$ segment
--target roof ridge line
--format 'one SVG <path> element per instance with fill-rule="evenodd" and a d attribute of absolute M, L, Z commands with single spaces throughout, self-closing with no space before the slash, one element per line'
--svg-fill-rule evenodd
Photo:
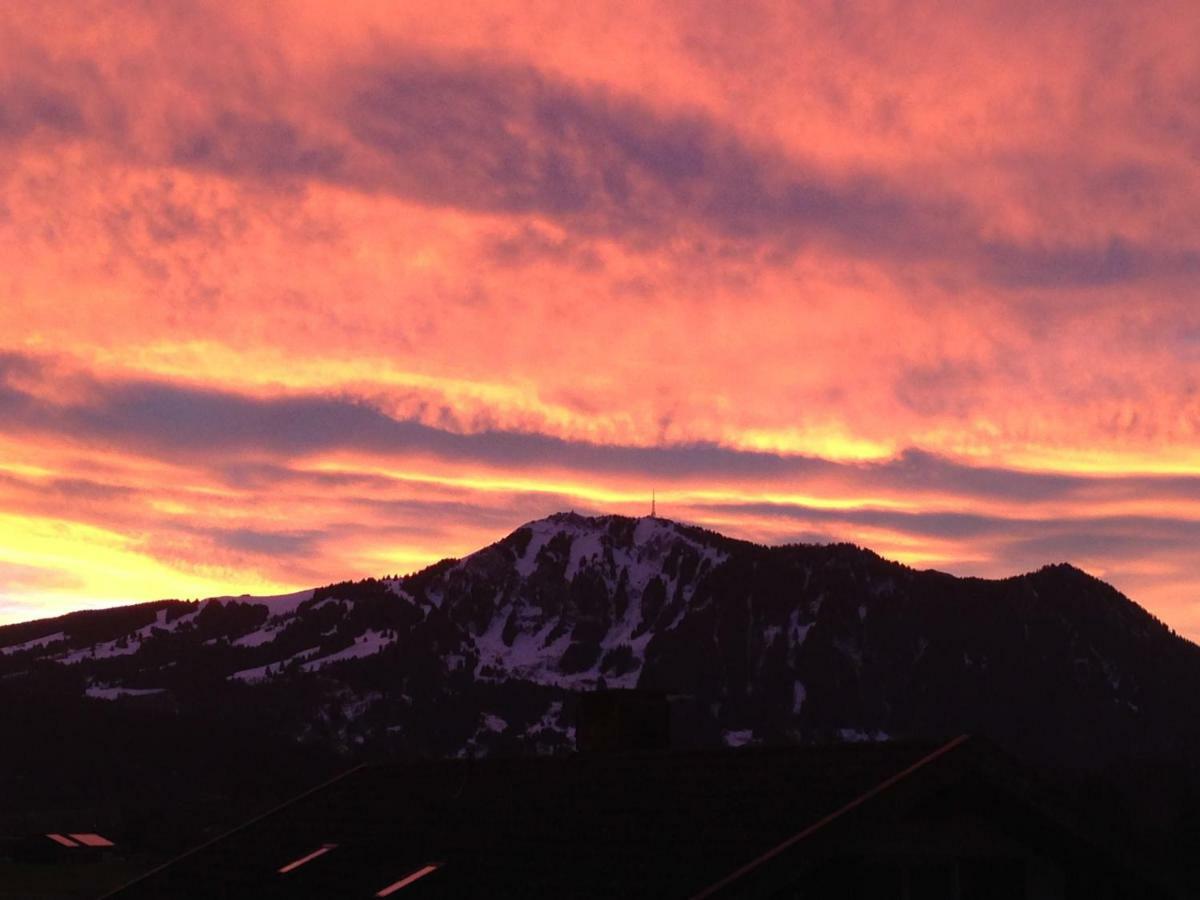
<path fill-rule="evenodd" d="M 107 900 L 118 895 L 126 889 L 199 852 L 220 841 L 256 824 L 290 806 L 344 779 L 366 767 L 366 762 L 360 764 L 298 794 L 246 821 L 204 842 L 193 847 L 124 883 L 99 897 L 98 900 Z"/>
<path fill-rule="evenodd" d="M 868 801 L 969 740 L 970 734 L 961 734 L 853 799 L 841 807 L 787 838 L 758 857 L 692 896 L 689 900 L 705 900 L 753 871 L 822 828 Z"/>

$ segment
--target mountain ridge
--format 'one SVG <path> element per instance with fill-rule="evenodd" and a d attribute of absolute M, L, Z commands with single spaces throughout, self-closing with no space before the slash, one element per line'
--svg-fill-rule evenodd
<path fill-rule="evenodd" d="M 567 521 L 597 523 L 615 520 L 635 523 L 650 520 L 661 522 L 681 532 L 689 532 L 719 541 L 752 548 L 768 550 L 799 548 L 836 548 L 859 552 L 892 565 L 917 573 L 944 576 L 965 582 L 997 583 L 1027 578 L 1049 570 L 1065 570 L 1118 591 L 1106 582 L 1068 561 L 1046 563 L 1035 569 L 998 577 L 958 575 L 934 568 L 919 568 L 887 558 L 868 547 L 845 541 L 822 543 L 794 542 L 770 545 L 759 544 L 747 539 L 733 537 L 705 527 L 657 516 L 631 517 L 612 514 L 589 516 L 571 511 L 563 511 L 524 523 L 502 538 L 460 557 L 446 557 L 405 575 L 369 576 L 361 581 L 397 582 L 422 575 L 430 571 L 460 563 L 514 539 L 517 535 L 542 523 Z M 95 609 L 74 610 L 56 615 L 0 625 L 0 652 L 10 645 L 3 643 L 10 635 L 29 632 L 36 638 L 44 625 L 120 613 L 135 608 L 156 608 L 164 604 L 188 603 L 192 604 L 212 601 L 261 603 L 271 607 L 278 603 L 285 603 L 326 587 L 346 582 L 335 582 L 328 585 L 276 595 L 215 595 L 194 599 L 164 598 Z M 1152 613 L 1129 598 L 1120 596 L 1168 628 Z"/>
<path fill-rule="evenodd" d="M 228 597 L 186 602 L 172 599 L 0 627 L 0 684 L 56 679 L 89 700 L 130 703 L 247 703 L 258 694 L 303 696 L 277 701 L 294 713 L 286 727 L 295 739 L 327 742 L 340 752 L 447 754 L 563 751 L 573 745 L 572 697 L 576 691 L 635 686 L 694 698 L 696 723 L 687 738 L 700 744 L 872 739 L 977 731 L 1028 757 L 1055 762 L 1110 759 L 1121 753 L 1178 755 L 1200 745 L 1200 717 L 1182 685 L 1200 682 L 1200 650 L 1114 588 L 1067 563 L 1001 579 L 961 578 L 934 570 L 914 569 L 852 544 L 764 546 L 665 518 L 556 514 L 530 522 L 461 559 L 446 559 L 404 577 L 344 582 L 273 598 Z"/>

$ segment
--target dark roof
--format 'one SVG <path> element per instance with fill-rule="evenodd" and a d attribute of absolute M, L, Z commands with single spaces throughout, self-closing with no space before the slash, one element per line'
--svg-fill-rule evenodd
<path fill-rule="evenodd" d="M 691 896 L 794 835 L 939 752 L 939 745 L 926 743 L 865 743 L 827 747 L 751 748 L 729 751 L 441 761 L 361 767 L 156 871 L 110 896 L 213 896 L 213 878 L 224 877 L 229 895 L 373 897 L 380 889 L 431 863 L 443 864 L 438 871 L 407 889 L 412 897 L 466 896 L 465 882 L 488 885 L 489 896 L 579 896 L 583 884 L 591 896 L 664 896 Z M 277 870 L 329 844 L 337 847 L 281 877 Z"/>
<path fill-rule="evenodd" d="M 819 747 L 754 748 L 701 752 L 439 761 L 359 767 L 108 895 L 125 899 L 143 897 L 370 898 L 410 875 L 424 874 L 394 893 L 405 900 L 448 897 L 625 897 L 698 898 L 721 893 L 721 887 L 818 836 L 852 826 L 857 817 L 883 810 L 976 765 L 965 737 L 945 743 L 868 743 Z"/>

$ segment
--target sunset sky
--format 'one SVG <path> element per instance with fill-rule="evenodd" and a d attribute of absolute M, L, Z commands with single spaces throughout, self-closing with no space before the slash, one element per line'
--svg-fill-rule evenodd
<path fill-rule="evenodd" d="M 645 514 L 654 488 L 662 514 L 761 542 L 852 541 L 914 566 L 997 577 L 1067 560 L 1114 584 L 1182 633 L 1200 638 L 1200 5 L 1168 2 L 639 2 L 90 2 L 6 3 L 0 37 L 0 623 L 141 599 L 273 592 L 403 571 L 492 542 L 525 521 L 561 510 Z"/>

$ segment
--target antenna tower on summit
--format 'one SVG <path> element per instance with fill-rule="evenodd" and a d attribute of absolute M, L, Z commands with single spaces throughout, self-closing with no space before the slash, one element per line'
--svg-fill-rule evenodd
<path fill-rule="evenodd" d="M 656 495 L 654 490 L 652 488 L 652 497 L 651 512 L 650 514 L 651 518 L 656 518 Z"/>

